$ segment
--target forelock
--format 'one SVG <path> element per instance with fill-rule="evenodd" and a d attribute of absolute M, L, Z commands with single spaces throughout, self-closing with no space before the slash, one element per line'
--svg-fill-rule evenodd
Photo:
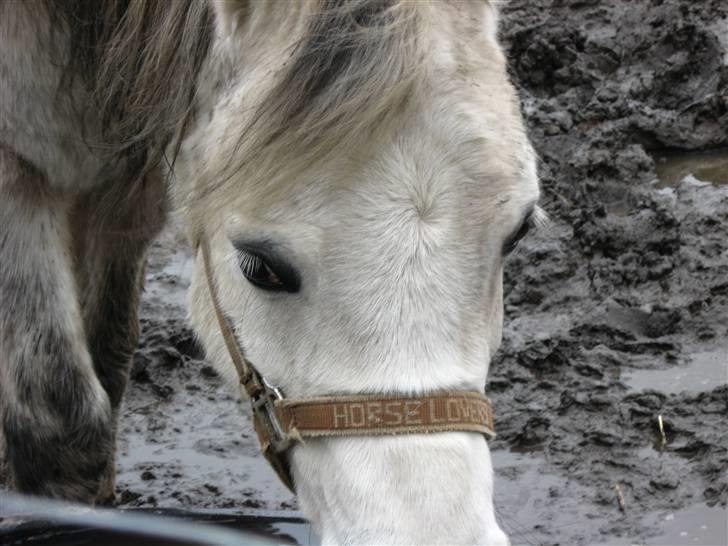
<path fill-rule="evenodd" d="M 309 17 L 303 37 L 296 45 L 287 67 L 273 89 L 264 100 L 247 132 L 256 135 L 257 146 L 266 147 L 280 140 L 297 143 L 296 147 L 322 152 L 343 141 L 350 135 L 368 131 L 389 113 L 401 108 L 413 95 L 424 68 L 424 49 L 421 44 L 421 20 L 416 4 L 397 0 L 319 0 Z"/>

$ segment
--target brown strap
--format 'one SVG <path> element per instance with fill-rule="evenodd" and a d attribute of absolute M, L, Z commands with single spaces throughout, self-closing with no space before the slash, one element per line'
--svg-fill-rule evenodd
<path fill-rule="evenodd" d="M 226 346 L 237 371 L 241 384 L 251 398 L 260 391 L 262 387 L 253 366 L 243 354 L 234 335 L 227 319 L 223 314 L 212 274 L 209 243 L 205 237 L 197 237 L 194 245 L 201 248 L 206 279 L 216 318 Z"/>
<path fill-rule="evenodd" d="M 495 434 L 490 401 L 481 393 L 470 391 L 454 391 L 418 396 L 388 396 L 366 395 L 320 397 L 299 400 L 283 399 L 274 404 L 284 433 L 297 435 L 302 438 L 313 437 L 426 433 L 453 431 L 466 431 L 482 433 L 492 438 Z"/>

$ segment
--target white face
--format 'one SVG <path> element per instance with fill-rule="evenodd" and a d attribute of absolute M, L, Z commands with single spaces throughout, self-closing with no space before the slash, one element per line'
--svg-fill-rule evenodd
<path fill-rule="evenodd" d="M 434 34 L 430 89 L 391 136 L 338 154 L 335 159 L 299 172 L 280 191 L 246 192 L 244 180 L 221 214 L 205 226 L 224 312 L 233 320 L 242 348 L 266 379 L 292 398 L 347 393 L 411 393 L 447 389 L 483 390 L 490 359 L 500 344 L 502 320 L 502 269 L 508 248 L 539 198 L 534 155 L 524 135 L 514 93 L 506 78 L 503 59 L 493 37 L 493 14 L 483 10 L 482 33 L 471 47 L 456 51 L 449 33 Z M 495 521 L 492 497 L 493 481 L 488 448 L 484 437 L 466 432 L 391 437 L 308 440 L 292 452 L 292 466 L 302 510 L 313 522 L 326 543 L 505 543 L 506 539 Z M 191 317 L 210 354 L 234 381 L 234 372 L 215 321 L 202 270 L 200 266 L 191 290 Z M 193 132 L 185 148 L 199 150 L 210 136 L 204 127 Z M 182 152 L 178 176 L 195 173 L 197 167 Z M 463 59 L 473 68 L 463 74 Z"/>

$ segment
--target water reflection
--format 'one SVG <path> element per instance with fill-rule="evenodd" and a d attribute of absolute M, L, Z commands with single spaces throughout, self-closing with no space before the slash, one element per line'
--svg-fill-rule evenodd
<path fill-rule="evenodd" d="M 691 362 L 685 366 L 679 365 L 673 366 L 666 369 L 645 369 L 625 371 L 620 378 L 628 387 L 638 390 L 652 389 L 667 394 L 676 394 L 681 392 L 696 393 L 710 391 L 719 386 L 728 384 L 728 348 L 722 349 L 713 351 L 697 352 L 691 355 Z"/>
<path fill-rule="evenodd" d="M 682 153 L 659 155 L 655 157 L 656 171 L 658 178 L 657 188 L 675 187 L 686 177 L 691 176 L 700 181 L 717 185 L 728 185 L 728 150 L 719 150 L 715 151 Z"/>

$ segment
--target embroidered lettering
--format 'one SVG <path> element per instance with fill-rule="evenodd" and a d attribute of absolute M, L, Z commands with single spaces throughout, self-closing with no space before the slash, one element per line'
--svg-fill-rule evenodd
<path fill-rule="evenodd" d="M 421 418 L 419 414 L 421 403 L 419 400 L 409 400 L 404 402 L 404 409 L 405 413 L 404 420 L 405 424 L 409 425 L 416 424 L 422 424 Z"/>
<path fill-rule="evenodd" d="M 364 426 L 366 422 L 364 405 L 360 403 L 353 403 L 349 405 L 349 415 L 350 423 L 351 427 L 360 427 Z"/>
<path fill-rule="evenodd" d="M 401 407 L 402 403 L 399 401 L 395 401 L 386 403 L 384 411 L 385 411 L 385 425 L 402 425 L 402 414 Z"/>
<path fill-rule="evenodd" d="M 459 420 L 460 416 L 460 412 L 459 401 L 455 399 L 448 399 L 446 409 L 447 407 L 447 419 L 451 422 L 455 422 Z"/>
<path fill-rule="evenodd" d="M 368 402 L 367 405 L 367 421 L 368 425 L 376 425 L 381 423 L 381 419 L 380 415 L 382 410 L 381 403 L 377 402 Z"/>
<path fill-rule="evenodd" d="M 414 399 L 393 400 L 387 402 L 373 401 L 353 402 L 334 404 L 332 410 L 333 428 L 338 429 L 356 429 L 381 426 L 391 427 L 429 424 L 436 425 L 447 423 L 489 423 L 491 418 L 488 406 L 481 400 L 457 397 L 457 398 L 420 400 Z"/>
<path fill-rule="evenodd" d="M 341 406 L 337 404 L 333 406 L 334 428 L 348 428 L 348 413 L 346 404 Z"/>
<path fill-rule="evenodd" d="M 468 420 L 471 416 L 471 401 L 464 399 L 459 401 L 458 405 L 459 407 L 459 412 L 460 418 L 464 420 Z"/>
<path fill-rule="evenodd" d="M 429 416 L 430 422 L 434 424 L 441 423 L 445 422 L 447 420 L 443 417 L 437 417 L 436 406 L 435 400 L 430 399 L 429 402 Z"/>

